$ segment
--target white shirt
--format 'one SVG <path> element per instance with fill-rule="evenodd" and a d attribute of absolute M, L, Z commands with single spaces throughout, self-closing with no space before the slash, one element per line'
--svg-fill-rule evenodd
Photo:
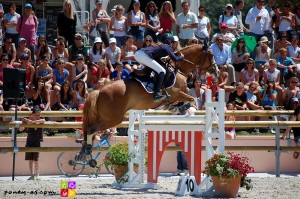
<path fill-rule="evenodd" d="M 193 24 L 198 23 L 197 15 L 190 11 L 188 11 L 188 12 L 185 16 L 184 13 L 181 13 L 177 16 L 176 23 L 179 27 L 180 31 L 178 37 L 181 39 L 189 39 L 193 37 L 195 37 L 194 32 L 194 28 L 187 28 L 183 29 L 182 26 L 184 24 Z"/>
<path fill-rule="evenodd" d="M 209 25 L 210 21 L 208 17 L 204 16 L 202 19 L 198 18 L 198 27 L 199 28 L 195 29 L 195 34 L 196 36 L 201 38 L 205 38 L 209 36 L 208 34 L 207 25 L 208 23 Z"/>
<path fill-rule="evenodd" d="M 291 45 L 290 44 L 287 48 L 287 49 L 289 53 L 289 57 L 298 58 L 298 56 L 300 52 L 300 48 L 298 46 L 295 48 Z"/>
<path fill-rule="evenodd" d="M 263 53 L 261 51 L 261 46 L 258 46 L 256 47 L 259 52 L 258 57 L 256 55 L 255 60 L 256 61 L 262 61 L 268 63 L 269 61 L 268 57 L 267 59 L 266 56 L 268 54 L 270 58 L 271 50 L 267 45 L 267 52 Z"/>
<path fill-rule="evenodd" d="M 89 56 L 92 56 L 92 62 L 94 63 L 98 63 L 101 58 L 102 58 L 99 50 L 98 52 L 97 50 L 96 55 L 93 53 L 93 46 L 89 51 Z M 102 52 L 103 54 L 103 51 Z"/>
<path fill-rule="evenodd" d="M 221 15 L 220 15 L 218 23 L 219 23 L 219 24 L 223 22 L 227 23 L 228 27 L 235 27 L 233 26 L 237 25 L 238 21 L 237 17 L 234 15 L 230 16 Z M 224 16 L 224 20 L 223 17 L 223 16 Z"/>
<path fill-rule="evenodd" d="M 231 64 L 232 57 L 231 50 L 230 46 L 227 45 L 223 43 L 223 50 L 221 51 L 218 46 L 217 43 L 215 43 L 211 45 L 210 48 L 211 49 L 215 59 L 216 64 L 218 65 Z"/>
<path fill-rule="evenodd" d="M 250 25 L 250 32 L 260 35 L 264 35 L 264 31 L 269 30 L 271 31 L 270 23 L 270 19 L 271 20 L 268 12 L 264 7 L 260 10 L 255 6 L 249 10 L 245 20 L 245 23 Z M 258 16 L 261 16 L 262 18 L 260 20 L 256 21 L 256 17 Z"/>
<path fill-rule="evenodd" d="M 215 33 L 213 36 L 211 41 L 214 43 L 215 41 L 216 43 L 216 39 L 218 35 L 222 35 L 224 40 L 228 38 L 230 38 L 232 41 L 232 42 L 225 42 L 229 47 L 230 45 L 231 47 L 232 43 L 236 38 L 231 32 L 227 32 L 226 34 L 220 33 Z"/>
<path fill-rule="evenodd" d="M 12 22 L 16 22 L 17 24 L 18 19 L 20 16 L 21 15 L 15 12 L 12 16 L 9 12 L 5 14 L 4 17 L 4 18 L 6 21 L 11 23 Z M 12 27 L 8 27 L 6 28 L 6 32 L 10 34 L 18 34 L 18 32 L 16 30 L 16 26 Z"/>
<path fill-rule="evenodd" d="M 117 55 L 121 53 L 121 51 L 119 47 L 116 47 L 116 48 L 113 52 L 109 46 L 108 48 L 106 48 L 105 54 L 107 54 L 111 62 L 111 64 L 115 64 L 117 61 Z"/>

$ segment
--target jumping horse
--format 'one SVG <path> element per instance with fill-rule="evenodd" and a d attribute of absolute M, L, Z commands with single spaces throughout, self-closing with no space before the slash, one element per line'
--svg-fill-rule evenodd
<path fill-rule="evenodd" d="M 170 96 L 168 101 L 162 101 L 154 102 L 151 94 L 146 92 L 143 86 L 134 79 L 124 80 L 120 80 L 104 85 L 104 87 L 99 90 L 92 91 L 86 100 L 83 111 L 83 132 L 84 136 L 83 149 L 87 154 L 91 152 L 92 138 L 94 133 L 100 130 L 104 130 L 115 126 L 122 123 L 125 113 L 129 110 L 145 110 L 172 103 L 179 101 L 191 102 L 195 99 L 193 97 L 185 93 L 187 89 L 187 79 L 188 75 L 195 71 L 200 70 L 199 68 L 203 68 L 212 73 L 216 74 L 216 70 L 214 64 L 214 59 L 212 53 L 209 51 L 204 50 L 202 45 L 192 45 L 179 50 L 184 56 L 184 61 L 175 63 L 175 70 L 177 70 L 175 83 L 171 88 L 165 89 Z"/>

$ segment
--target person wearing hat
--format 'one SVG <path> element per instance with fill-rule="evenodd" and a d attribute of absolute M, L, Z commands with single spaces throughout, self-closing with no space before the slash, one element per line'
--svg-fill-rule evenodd
<path fill-rule="evenodd" d="M 272 29 L 270 25 L 270 17 L 268 11 L 264 8 L 263 3 L 264 5 L 264 0 L 256 0 L 256 5 L 248 11 L 248 12 L 246 16 L 245 23 L 249 25 L 249 30 L 252 36 L 256 37 L 256 41 L 259 41 L 261 37 L 268 33 L 269 33 L 273 30 Z"/>
<path fill-rule="evenodd" d="M 106 10 L 104 10 L 102 6 L 103 4 L 103 0 L 96 0 L 96 7 L 92 12 L 92 18 L 96 26 L 96 28 L 99 32 L 99 34 L 105 46 L 108 47 L 109 45 L 108 26 L 108 25 L 111 21 L 111 19 L 107 13 Z"/>
<path fill-rule="evenodd" d="M 233 34 L 229 31 L 228 30 L 228 24 L 226 22 L 222 22 L 219 26 L 220 27 L 220 31 L 214 34 L 212 37 L 211 43 L 215 43 L 216 41 L 216 39 L 218 35 L 222 35 L 224 40 L 225 41 L 223 42 L 229 46 L 231 46 L 233 41 L 236 39 L 235 35 Z"/>
<path fill-rule="evenodd" d="M 25 147 L 41 147 L 41 143 L 43 140 L 43 129 L 41 128 L 29 128 L 25 129 L 24 127 L 20 127 L 19 130 L 21 131 L 26 130 L 27 134 L 28 133 Z M 32 175 L 27 179 L 30 180 L 41 180 L 40 175 L 39 177 L 40 172 L 39 165 L 39 152 L 26 152 L 25 155 L 25 160 L 28 160 L 29 162 L 30 175 Z M 32 124 L 43 124 L 45 121 L 45 119 L 41 117 L 41 111 L 39 107 L 35 106 L 32 110 L 32 114 L 31 116 L 27 118 L 23 118 L 22 121 L 23 123 Z"/>
<path fill-rule="evenodd" d="M 121 5 L 117 5 L 115 15 L 112 17 L 110 25 L 110 31 L 111 29 L 114 33 L 114 36 L 112 37 L 116 38 L 117 44 L 118 47 L 120 48 L 126 44 L 126 38 L 125 40 L 127 33 L 126 35 L 127 25 L 127 18 L 123 15 L 124 9 L 125 8 Z"/>
<path fill-rule="evenodd" d="M 86 64 L 84 62 L 84 56 L 81 54 L 77 54 L 77 56 L 75 64 L 73 66 L 72 70 L 73 74 L 71 75 L 72 79 L 71 84 L 72 82 L 73 88 L 77 81 L 81 79 L 82 80 L 86 83 L 87 81 L 88 68 Z"/>
<path fill-rule="evenodd" d="M 58 14 L 57 21 L 57 36 L 61 36 L 65 38 L 67 45 L 67 47 L 69 47 L 74 44 L 74 36 L 76 32 L 77 18 L 77 17 L 71 5 L 71 0 L 64 0 L 63 7 L 63 11 L 62 11 Z"/>
<path fill-rule="evenodd" d="M 268 46 L 270 42 L 266 36 L 263 36 L 258 43 L 258 45 L 255 50 L 255 65 L 259 72 L 259 76 L 262 77 L 263 70 L 267 67 L 266 66 L 265 64 L 268 64 L 271 56 L 271 50 L 269 46 Z"/>
<path fill-rule="evenodd" d="M 185 0 L 181 3 L 182 11 L 177 17 L 176 20 L 176 32 L 179 38 L 179 41 L 182 47 L 183 47 L 187 46 L 189 38 L 195 37 L 194 30 L 194 29 L 198 27 L 198 19 L 195 13 L 191 12 L 190 9 L 190 5 L 189 1 Z"/>
<path fill-rule="evenodd" d="M 26 42 L 26 46 L 30 49 L 31 53 L 31 60 L 34 60 L 34 48 L 37 43 L 36 36 L 36 34 L 38 26 L 38 22 L 37 18 L 32 11 L 32 5 L 29 3 L 25 3 L 24 8 L 24 14 L 18 19 L 16 27 L 17 32 L 20 34 L 20 37 L 25 38 L 27 43 Z"/>
<path fill-rule="evenodd" d="M 29 57 L 29 61 L 31 61 L 31 53 L 30 49 L 26 47 L 26 39 L 24 38 L 19 38 L 18 43 L 18 48 L 16 52 L 16 62 L 14 63 L 14 67 L 16 67 L 21 66 L 17 63 L 21 63 L 21 55 L 23 54 L 27 54 Z"/>
<path fill-rule="evenodd" d="M 110 72 L 113 72 L 115 68 L 117 62 L 121 60 L 121 50 L 120 48 L 116 46 L 116 42 L 117 42 L 115 38 L 110 38 L 109 41 L 109 47 L 105 49 L 105 54 L 104 54 L 107 61 L 107 67 L 109 68 Z"/>
<path fill-rule="evenodd" d="M 114 36 L 114 32 L 111 27 L 112 25 L 111 26 L 113 18 L 115 18 L 117 6 L 119 5 L 114 5 L 114 6 L 111 10 L 109 15 L 111 19 L 111 23 L 109 23 L 109 38 L 115 37 Z"/>
<path fill-rule="evenodd" d="M 180 52 L 180 56 L 175 55 L 173 51 L 174 37 L 170 34 L 164 34 L 161 39 L 163 43 L 162 45 L 155 46 L 151 46 L 144 48 L 141 49 L 137 51 L 136 52 L 134 58 L 142 65 L 143 65 L 147 66 L 153 70 L 157 73 L 157 79 L 154 83 L 153 94 L 153 100 L 156 101 L 164 100 L 168 96 L 164 94 L 160 94 L 160 92 L 166 71 L 165 71 L 164 67 L 159 64 L 160 61 L 162 57 L 164 57 L 168 56 L 174 61 L 181 61 L 184 59 L 184 55 Z"/>
<path fill-rule="evenodd" d="M 227 26 L 227 31 L 228 31 L 238 36 L 236 31 L 237 29 L 238 20 L 234 14 L 234 12 L 232 4 L 226 4 L 225 9 L 222 15 L 220 15 L 218 23 L 219 23 L 219 27 L 221 30 L 221 24 L 225 22 L 226 23 L 228 27 Z"/>
<path fill-rule="evenodd" d="M 20 17 L 20 13 L 19 15 L 16 11 L 16 4 L 14 3 L 10 3 L 9 10 L 9 12 L 4 15 L 4 25 L 6 33 L 5 32 L 5 37 L 7 37 L 12 38 L 13 42 L 16 46 L 16 49 L 18 49 L 18 45 L 19 34 L 16 29 L 17 22 Z"/>
<path fill-rule="evenodd" d="M 77 57 L 78 54 L 82 54 L 84 57 L 84 61 L 87 62 L 88 60 L 88 49 L 84 44 L 82 40 L 82 35 L 80 33 L 76 33 L 74 36 L 74 44 L 70 46 L 69 45 L 68 51 L 69 49 L 69 61 L 73 63 L 73 65 L 76 61 Z"/>
<path fill-rule="evenodd" d="M 100 37 L 96 37 L 94 41 L 93 47 L 89 50 L 89 65 L 88 65 L 90 69 L 95 70 L 97 68 L 97 64 L 100 59 L 104 57 L 102 45 L 102 41 Z"/>

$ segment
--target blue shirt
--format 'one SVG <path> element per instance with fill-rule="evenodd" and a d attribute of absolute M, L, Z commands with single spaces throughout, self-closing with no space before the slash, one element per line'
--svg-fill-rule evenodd
<path fill-rule="evenodd" d="M 69 74 L 69 71 L 65 69 L 63 71 L 63 75 L 60 75 L 59 71 L 57 70 L 59 69 L 54 69 L 53 72 L 53 74 L 56 78 L 56 82 L 61 85 L 62 85 L 66 78 Z"/>
<path fill-rule="evenodd" d="M 276 106 L 276 105 L 275 101 L 270 98 L 271 93 L 270 92 L 269 90 L 265 95 L 263 100 L 261 101 L 261 105 L 264 106 L 268 105 L 271 106 Z M 277 91 L 275 90 L 273 90 L 273 93 L 277 95 Z M 264 88 L 262 88 L 261 91 L 262 94 L 264 92 Z"/>
<path fill-rule="evenodd" d="M 213 43 L 210 47 L 211 50 L 214 56 L 216 64 L 218 65 L 231 64 L 232 60 L 232 55 L 230 46 L 227 45 L 223 43 L 223 50 L 221 51 L 217 44 L 218 43 Z"/>
<path fill-rule="evenodd" d="M 121 78 L 123 80 L 131 78 L 130 77 L 130 75 L 128 71 L 124 69 L 122 69 L 122 73 Z M 114 70 L 111 74 L 112 79 L 114 79 L 118 77 L 118 71 L 116 70 Z"/>
<path fill-rule="evenodd" d="M 161 61 L 159 60 L 161 59 L 159 58 L 164 57 L 169 55 L 172 60 L 175 61 L 182 61 L 183 59 L 183 57 L 176 56 L 173 51 L 170 45 L 166 44 L 161 44 L 163 45 L 155 46 L 151 46 L 144 48 L 140 49 L 142 50 L 150 57 L 155 60 Z"/>

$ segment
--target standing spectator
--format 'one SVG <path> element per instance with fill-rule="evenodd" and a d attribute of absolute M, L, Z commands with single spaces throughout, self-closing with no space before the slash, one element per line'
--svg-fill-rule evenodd
<path fill-rule="evenodd" d="M 107 49 L 106 47 L 105 56 L 107 62 L 107 66 L 111 72 L 113 71 L 116 65 L 116 62 L 120 61 L 121 57 L 121 50 L 120 48 L 116 46 L 116 39 L 114 38 L 110 38 L 109 42 L 109 46 Z"/>
<path fill-rule="evenodd" d="M 67 45 L 68 47 L 74 44 L 74 39 L 73 41 L 76 32 L 77 18 L 76 14 L 73 11 L 71 4 L 71 0 L 64 0 L 63 9 L 58 15 L 57 20 L 57 37 L 61 36 L 64 37 L 67 42 Z"/>
<path fill-rule="evenodd" d="M 16 5 L 15 3 L 11 3 L 9 8 L 9 12 L 4 15 L 4 24 L 6 31 L 5 37 L 12 38 L 12 42 L 15 44 L 17 49 L 18 49 L 18 45 L 17 45 L 19 41 L 19 34 L 16 29 L 17 22 L 20 17 L 20 13 L 19 15 L 16 11 Z"/>
<path fill-rule="evenodd" d="M 270 17 L 268 11 L 263 7 L 264 0 L 256 0 L 256 5 L 248 11 L 245 21 L 246 24 L 249 24 L 250 28 L 250 34 L 253 36 L 255 36 L 257 41 L 258 41 L 262 38 L 261 37 L 270 32 Z"/>
<path fill-rule="evenodd" d="M 32 6 L 30 3 L 26 3 L 24 6 L 24 14 L 20 16 L 19 20 L 18 18 L 16 29 L 20 36 L 26 40 L 26 46 L 30 49 L 31 53 L 31 60 L 34 60 L 34 47 L 36 44 L 36 34 L 38 26 L 38 22 L 37 17 L 33 14 L 32 10 Z"/>
<path fill-rule="evenodd" d="M 282 13 L 281 16 L 278 17 L 276 23 L 278 23 L 279 28 L 279 32 L 281 32 L 285 31 L 287 36 L 287 39 L 290 43 L 293 35 L 293 30 L 295 26 L 295 19 L 294 15 L 291 11 L 292 9 L 292 5 L 290 1 L 285 1 L 284 4 L 284 8 Z M 278 39 L 280 39 L 279 37 Z"/>
<path fill-rule="evenodd" d="M 158 41 L 157 36 L 160 32 L 160 23 L 158 15 L 158 9 L 154 1 L 151 1 L 147 3 L 147 6 L 145 11 L 146 21 L 146 26 L 145 35 L 150 35 L 153 39 L 154 42 L 156 42 Z"/>
<path fill-rule="evenodd" d="M 278 30 L 278 25 L 274 24 L 276 23 L 277 16 L 278 18 L 281 14 L 280 11 L 279 7 L 276 3 L 277 0 L 268 0 L 268 3 L 265 7 L 265 8 L 268 12 L 271 19 L 271 26 L 269 34 L 266 35 L 270 41 L 270 43 L 269 47 L 272 49 L 274 49 L 274 40 L 277 36 Z M 278 14 L 279 12 L 280 14 Z"/>
<path fill-rule="evenodd" d="M 77 57 L 76 62 L 73 66 L 72 72 L 73 70 L 72 81 L 72 85 L 74 86 L 78 80 L 79 82 L 80 78 L 82 80 L 86 83 L 87 83 L 87 79 L 88 69 L 87 65 L 84 62 L 84 58 L 82 54 L 78 54 Z"/>
<path fill-rule="evenodd" d="M 182 12 L 177 16 L 176 21 L 176 32 L 179 38 L 179 41 L 182 47 L 185 47 L 187 44 L 189 39 L 193 37 L 195 37 L 194 30 L 194 29 L 198 27 L 198 20 L 196 14 L 190 11 L 190 6 L 188 1 L 184 0 L 181 4 L 183 12 Z"/>
<path fill-rule="evenodd" d="M 238 21 L 237 26 L 237 34 L 240 35 L 244 35 L 245 32 L 249 32 L 249 31 L 244 25 L 242 19 L 243 21 L 242 10 L 244 7 L 244 0 L 236 0 L 235 5 L 234 14 L 236 17 Z"/>
<path fill-rule="evenodd" d="M 218 35 L 222 35 L 224 40 L 224 43 L 228 45 L 229 46 L 231 46 L 233 41 L 237 38 L 232 34 L 232 33 L 228 31 L 228 26 L 226 22 L 223 22 L 223 23 L 219 25 L 220 29 L 220 31 L 219 32 L 214 34 L 212 38 L 211 43 L 217 42 L 216 41 L 216 39 Z"/>
<path fill-rule="evenodd" d="M 160 36 L 166 33 L 170 33 L 173 34 L 172 30 L 172 26 L 175 22 L 176 24 L 176 19 L 173 10 L 172 3 L 169 1 L 164 1 L 161 7 L 159 14 L 160 25 L 162 30 L 160 33 Z"/>
<path fill-rule="evenodd" d="M 199 42 L 200 43 L 208 46 L 209 41 L 209 37 L 211 33 L 211 27 L 210 20 L 209 18 L 205 16 L 206 12 L 206 10 L 205 6 L 201 5 L 200 5 L 198 10 L 199 10 L 198 22 L 198 26 L 196 30 L 195 31 L 195 35 Z"/>
<path fill-rule="evenodd" d="M 4 10 L 2 4 L 0 4 L 0 43 L 2 46 L 3 33 L 5 32 L 4 19 Z"/>
<path fill-rule="evenodd" d="M 117 5 L 116 10 L 115 16 L 111 19 L 110 28 L 110 30 L 114 31 L 114 39 L 115 37 L 117 41 L 117 45 L 120 49 L 124 44 L 125 46 L 126 41 L 125 41 L 127 26 L 127 18 L 123 15 L 124 9 L 125 8 L 121 5 Z"/>
<path fill-rule="evenodd" d="M 73 98 L 74 104 L 76 109 L 79 110 L 81 106 L 83 106 L 85 102 L 86 98 L 87 98 L 89 93 L 88 92 L 85 85 L 86 85 L 84 81 L 81 78 L 76 84 L 74 91 L 73 97 L 75 98 Z"/>
<path fill-rule="evenodd" d="M 300 147 L 300 128 L 298 127 L 288 127 L 285 131 L 282 137 L 280 138 L 283 139 L 287 139 L 287 135 L 290 131 L 292 128 L 294 135 L 294 139 L 296 146 Z M 290 120 L 291 122 L 294 121 L 300 121 L 300 106 L 298 106 L 295 110 L 293 115 Z M 299 156 L 299 152 L 295 151 L 293 154 L 294 159 L 297 159 Z"/>
<path fill-rule="evenodd" d="M 26 152 L 25 155 L 25 160 L 29 160 L 29 167 L 31 175 L 28 179 L 29 180 L 42 180 L 39 176 L 40 172 L 39 165 L 39 152 Z M 43 135 L 42 128 L 29 128 L 26 130 L 28 134 L 25 147 L 41 147 L 41 143 L 43 140 Z M 24 118 L 21 120 L 25 123 L 32 124 L 41 124 L 45 122 L 45 118 L 41 118 L 40 114 L 41 110 L 40 111 L 39 107 L 34 107 L 32 111 L 32 116 L 28 118 Z M 21 131 L 25 130 L 22 127 L 20 127 L 20 131 Z"/>
<path fill-rule="evenodd" d="M 13 65 L 16 60 L 16 50 L 15 45 L 12 44 L 12 39 L 10 38 L 4 38 L 3 41 L 4 45 L 0 48 L 0 56 L 2 56 L 2 54 L 7 54 L 9 58 L 9 64 L 12 65 Z"/>
<path fill-rule="evenodd" d="M 116 62 L 115 66 L 115 70 L 111 73 L 111 77 L 113 81 L 119 80 L 123 80 L 131 78 L 130 77 L 129 73 L 126 69 L 125 70 L 123 65 L 122 62 L 118 62 L 120 61 Z"/>
<path fill-rule="evenodd" d="M 240 72 L 245 68 L 247 61 L 250 56 L 246 47 L 245 39 L 243 38 L 241 38 L 237 40 L 237 45 L 233 50 L 233 65 L 235 69 L 235 71 L 239 73 Z"/>
<path fill-rule="evenodd" d="M 135 52 L 137 51 L 137 47 L 133 44 L 133 37 L 131 35 L 127 35 L 129 36 L 126 36 L 126 43 L 121 49 L 121 55 L 122 61 L 126 70 L 128 70 L 128 72 L 132 72 L 134 67 L 136 69 L 138 64 L 134 57 Z M 145 43 L 148 37 L 146 36 L 147 37 L 145 41 Z M 151 37 L 150 34 L 149 36 Z"/>
<path fill-rule="evenodd" d="M 92 12 L 92 17 L 97 30 L 98 30 L 101 38 L 106 48 L 107 47 L 109 46 L 108 26 L 108 25 L 111 21 L 111 19 L 105 10 L 104 11 L 102 7 L 103 3 L 103 0 L 96 0 L 96 10 L 95 8 Z"/>
<path fill-rule="evenodd" d="M 93 70 L 97 68 L 97 64 L 99 61 L 103 56 L 104 55 L 102 45 L 102 41 L 100 37 L 96 37 L 92 48 L 89 51 L 89 67 L 92 71 Z"/>
<path fill-rule="evenodd" d="M 222 23 L 226 23 L 228 26 L 228 31 L 232 33 L 237 37 L 239 36 L 236 30 L 237 30 L 238 20 L 234 14 L 233 8 L 232 4 L 226 4 L 225 10 L 224 11 L 222 15 L 220 15 L 218 23 L 219 23 L 219 27 L 220 27 Z"/>
<path fill-rule="evenodd" d="M 140 9 L 140 1 L 138 0 L 134 0 L 133 8 L 134 9 L 129 12 L 128 11 L 127 26 L 130 27 L 129 32 L 133 37 L 134 39 L 135 44 L 139 49 L 142 45 L 142 43 L 144 39 L 144 28 L 146 25 L 146 19 L 145 15 Z"/>
<path fill-rule="evenodd" d="M 228 80 L 227 85 L 233 85 L 236 83 L 235 72 L 234 68 L 231 63 L 232 61 L 232 57 L 231 50 L 229 46 L 223 43 L 224 40 L 222 35 L 218 35 L 216 38 L 216 43 L 212 44 L 210 47 L 215 59 L 215 61 L 219 68 L 223 68 L 224 67 L 227 69 L 229 77 Z"/>
<path fill-rule="evenodd" d="M 34 59 L 36 62 L 38 66 L 40 64 L 38 64 L 41 59 L 42 55 L 47 54 L 45 53 L 50 53 L 50 54 L 52 53 L 45 36 L 41 34 L 41 36 L 40 34 L 37 40 L 37 44 L 34 49 L 35 59 Z"/>
<path fill-rule="evenodd" d="M 111 28 L 113 18 L 114 19 L 116 15 L 117 10 L 116 12 L 116 10 L 118 5 L 114 5 L 114 7 L 112 8 L 110 13 L 109 16 L 111 18 L 111 22 L 108 24 L 109 28 L 108 26 L 109 30 L 109 38 L 115 37 L 114 36 L 114 32 Z"/>

